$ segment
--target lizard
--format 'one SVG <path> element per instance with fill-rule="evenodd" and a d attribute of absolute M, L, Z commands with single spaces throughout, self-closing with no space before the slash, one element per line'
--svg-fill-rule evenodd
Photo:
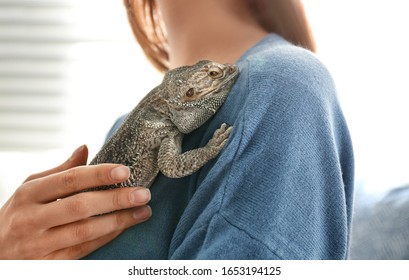
<path fill-rule="evenodd" d="M 127 116 L 122 124 L 106 143 L 102 147 L 89 164 L 94 165 L 104 163 L 116 163 L 125 165 L 130 168 L 130 178 L 124 182 L 112 185 L 99 187 L 96 189 L 104 189 L 139 186 L 149 188 L 159 172 L 170 178 L 179 178 L 190 175 L 197 171 L 209 161 L 217 156 L 225 145 L 233 127 L 224 123 L 214 132 L 213 136 L 205 146 L 181 153 L 183 136 L 198 128 L 214 115 L 224 102 L 239 73 L 238 67 L 232 64 L 222 64 L 207 60 L 202 60 L 193 65 L 178 67 L 166 72 L 161 83 L 149 92 Z"/>

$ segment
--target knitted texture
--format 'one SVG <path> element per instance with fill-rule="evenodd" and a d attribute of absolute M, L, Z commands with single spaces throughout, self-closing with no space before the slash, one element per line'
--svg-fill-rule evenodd
<path fill-rule="evenodd" d="M 409 198 L 409 186 L 407 185 L 392 190 L 379 200 L 372 198 L 370 194 L 359 192 L 356 195 L 355 211 L 353 222 L 353 228 L 351 242 L 350 259 L 355 259 L 374 260 L 378 259 L 383 260 L 398 260 L 400 259 L 409 260 Z"/>

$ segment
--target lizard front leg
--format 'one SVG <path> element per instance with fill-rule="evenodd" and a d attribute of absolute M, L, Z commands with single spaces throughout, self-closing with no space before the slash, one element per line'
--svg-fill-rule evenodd
<path fill-rule="evenodd" d="M 181 153 L 181 147 L 183 135 L 180 133 L 172 137 L 165 138 L 162 142 L 159 150 L 158 159 L 158 165 L 161 172 L 167 177 L 176 178 L 187 176 L 195 172 L 208 162 L 211 159 L 217 156 L 226 143 L 232 128 L 227 126 L 225 123 L 220 128 L 216 130 L 213 136 L 206 145 L 206 146 L 185 152 L 186 153 Z"/>

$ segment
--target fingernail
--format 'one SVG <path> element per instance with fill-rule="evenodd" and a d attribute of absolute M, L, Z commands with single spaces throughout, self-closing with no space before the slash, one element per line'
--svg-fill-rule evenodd
<path fill-rule="evenodd" d="M 143 188 L 137 188 L 137 189 L 132 192 L 131 191 L 130 199 L 132 203 L 137 204 L 141 203 L 145 203 L 149 201 L 151 197 L 151 193 L 150 193 L 149 189 Z"/>
<path fill-rule="evenodd" d="M 152 212 L 151 208 L 147 205 L 142 207 L 141 207 L 137 209 L 133 212 L 133 216 L 136 220 L 141 221 L 147 220 L 147 219 L 151 217 L 152 213 Z"/>
<path fill-rule="evenodd" d="M 130 174 L 130 172 L 129 167 L 125 166 L 120 166 L 111 170 L 111 174 L 110 174 L 112 179 L 120 181 L 123 181 L 129 178 Z"/>

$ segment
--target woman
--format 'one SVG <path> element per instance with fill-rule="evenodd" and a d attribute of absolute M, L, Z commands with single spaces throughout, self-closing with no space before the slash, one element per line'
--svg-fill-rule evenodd
<path fill-rule="evenodd" d="M 229 140 L 219 157 L 191 176 L 176 180 L 159 176 L 151 188 L 152 198 L 150 204 L 154 214 L 152 219 L 127 231 L 109 244 L 93 253 L 87 258 L 167 259 L 345 259 L 348 252 L 353 182 L 353 164 L 351 144 L 348 131 L 335 94 L 335 90 L 329 73 L 311 52 L 293 45 L 300 45 L 314 52 L 315 47 L 300 1 L 242 0 L 201 0 L 197 1 L 181 0 L 125 0 L 131 25 L 138 40 L 148 57 L 158 69 L 163 71 L 180 66 L 193 64 L 202 58 L 224 63 L 237 63 L 241 72 L 227 100 L 214 118 L 184 138 L 184 149 L 188 150 L 205 145 L 214 130 L 224 122 L 234 126 Z"/>
<path fill-rule="evenodd" d="M 214 117 L 201 127 L 184 138 L 183 149 L 189 150 L 205 144 L 215 129 L 225 122 L 234 127 L 228 142 L 219 156 L 190 177 L 171 179 L 159 175 L 151 188 L 151 205 L 153 218 L 126 231 L 107 245 L 90 254 L 86 258 L 125 259 L 345 259 L 348 253 L 353 183 L 353 155 L 348 130 L 337 100 L 330 74 L 311 52 L 315 47 L 300 1 L 236 0 L 163 0 L 157 1 L 125 0 L 132 28 L 146 54 L 156 67 L 162 71 L 206 59 L 237 64 L 240 69 L 240 75 L 223 106 Z M 121 123 L 121 118 L 113 129 Z"/>

